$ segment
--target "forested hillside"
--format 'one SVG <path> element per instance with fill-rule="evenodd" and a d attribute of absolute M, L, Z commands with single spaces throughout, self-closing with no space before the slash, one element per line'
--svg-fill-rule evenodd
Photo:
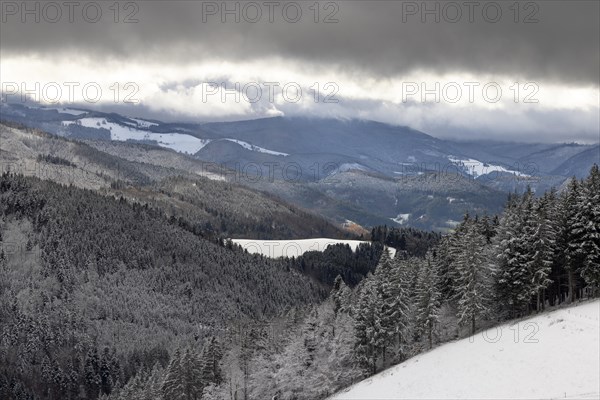
<path fill-rule="evenodd" d="M 467 215 L 454 232 L 444 237 L 422 257 L 399 251 L 393 260 L 384 251 L 373 273 L 369 272 L 381 247 L 365 248 L 353 258 L 339 256 L 352 272 L 344 271 L 353 289 L 338 275 L 325 303 L 321 286 L 295 273 L 297 262 L 311 265 L 312 253 L 306 259 L 273 261 L 249 255 L 234 246 L 208 243 L 147 207 L 99 196 L 92 192 L 8 174 L 2 176 L 2 243 L 21 243 L 20 250 L 2 254 L 1 318 L 2 324 L 0 393 L 4 398 L 77 399 L 260 399 L 311 400 L 325 398 L 338 390 L 441 343 L 468 335 L 508 319 L 521 317 L 561 304 L 597 296 L 600 283 L 600 174 L 596 166 L 585 181 L 574 180 L 560 193 L 552 191 L 536 198 L 532 192 L 510 196 L 504 213 L 497 219 Z M 324 261 L 346 251 L 343 245 L 330 248 Z M 333 264 L 325 275 L 315 275 L 323 283 L 336 268 Z M 374 229 L 379 239 L 396 235 L 379 235 L 384 230 Z"/>
<path fill-rule="evenodd" d="M 467 336 L 510 319 L 519 318 L 564 304 L 598 296 L 600 283 L 600 174 L 596 165 L 584 181 L 572 180 L 568 188 L 560 193 L 552 191 L 537 197 L 530 190 L 522 195 L 510 196 L 504 213 L 497 218 L 467 216 L 452 234 L 447 235 L 423 257 L 409 257 L 398 251 L 396 258 L 391 259 L 384 253 L 375 271 L 352 289 L 338 276 L 328 300 L 312 310 L 303 320 L 287 331 L 275 345 L 254 349 L 247 379 L 239 381 L 250 399 L 274 398 L 289 400 L 322 399 L 349 385 L 444 342 Z M 226 392 L 212 398 L 233 399 L 230 392 Z"/>
<path fill-rule="evenodd" d="M 89 141 L 85 143 L 53 136 L 38 130 L 15 124 L 0 124 L 0 151 L 2 155 L 1 172 L 11 171 L 88 189 L 96 190 L 104 194 L 119 197 L 161 209 L 166 214 L 187 224 L 188 229 L 207 238 L 228 237 L 291 239 L 313 237 L 352 237 L 353 235 L 343 231 L 329 221 L 283 201 L 273 194 L 264 193 L 241 185 L 242 178 L 214 164 L 205 163 L 169 150 L 140 144 L 124 143 L 109 144 Z"/>
<path fill-rule="evenodd" d="M 329 223 L 254 190 L 165 167 L 154 154 L 152 163 L 124 159 L 80 143 L 51 138 L 40 132 L 3 128 L 2 150 L 12 170 L 47 179 L 5 172 L 0 178 L 0 396 L 7 399 L 216 400 L 320 400 L 351 384 L 432 347 L 508 320 L 600 294 L 600 174 L 596 165 L 585 180 L 574 179 L 559 192 L 511 194 L 502 215 L 467 215 L 451 234 L 444 235 L 407 228 L 374 227 L 371 232 L 372 245 L 361 245 L 355 253 L 346 245 L 331 246 L 323 252 L 308 252 L 297 258 L 275 260 L 249 254 L 221 237 L 234 229 L 255 235 L 296 235 L 300 232 L 336 232 Z M 398 248 L 393 260 L 383 246 Z"/>
<path fill-rule="evenodd" d="M 0 398 L 92 399 L 126 382 L 142 367 L 165 365 L 175 348 L 180 345 L 204 341 L 206 337 L 252 321 L 265 321 L 288 310 L 323 299 L 323 292 L 313 283 L 281 262 L 230 250 L 201 238 L 167 220 L 159 210 L 99 195 L 94 192 L 4 173 L 0 179 L 0 230 L 1 234 L 0 325 Z"/>

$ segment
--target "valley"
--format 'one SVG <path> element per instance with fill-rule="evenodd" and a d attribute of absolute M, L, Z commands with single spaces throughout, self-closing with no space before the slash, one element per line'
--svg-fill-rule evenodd
<path fill-rule="evenodd" d="M 600 154 L 600 148 L 596 145 L 475 142 L 455 142 L 437 139 L 416 130 L 369 121 L 297 118 L 275 118 L 223 123 L 189 124 L 164 123 L 119 115 L 80 110 L 77 114 L 56 109 L 3 104 L 3 118 L 45 130 L 59 136 L 81 141 L 99 150 L 128 160 L 171 168 L 178 165 L 214 180 L 226 181 L 271 194 L 299 207 L 313 210 L 341 227 L 347 219 L 365 227 L 376 225 L 409 226 L 440 231 L 451 231 L 466 211 L 491 215 L 499 212 L 506 200 L 506 193 L 525 190 L 528 186 L 540 192 L 563 185 L 571 176 L 583 177 Z M 375 194 L 366 198 L 365 193 Z"/>

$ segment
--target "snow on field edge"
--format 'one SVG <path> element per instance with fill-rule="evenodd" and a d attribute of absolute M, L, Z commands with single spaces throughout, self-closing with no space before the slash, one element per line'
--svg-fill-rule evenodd
<path fill-rule="evenodd" d="M 371 243 L 367 241 L 353 240 L 341 240 L 325 238 L 316 238 L 312 239 L 284 240 L 265 240 L 243 239 L 232 239 L 232 242 L 238 244 L 252 254 L 258 253 L 270 258 L 278 258 L 283 256 L 292 257 L 297 257 L 308 251 L 324 251 L 328 246 L 340 243 L 348 244 L 354 252 L 360 243 Z M 395 256 L 395 249 L 389 249 L 391 256 Z"/>
<path fill-rule="evenodd" d="M 423 399 L 519 399 L 600 398 L 600 300 L 581 303 L 487 330 L 468 338 L 445 344 L 426 353 L 421 354 L 361 382 L 334 395 L 330 400 L 375 400 Z"/>

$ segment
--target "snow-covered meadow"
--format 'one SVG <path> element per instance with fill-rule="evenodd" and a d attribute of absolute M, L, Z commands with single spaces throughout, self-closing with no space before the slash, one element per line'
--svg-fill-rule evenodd
<path fill-rule="evenodd" d="M 232 242 L 241 246 L 252 254 L 258 253 L 271 258 L 288 257 L 297 257 L 309 251 L 324 251 L 329 245 L 333 245 L 341 243 L 349 245 L 354 252 L 360 243 L 371 243 L 367 241 L 353 240 L 343 240 L 324 238 L 315 238 L 313 239 L 277 240 L 232 239 Z M 395 254 L 395 249 L 389 249 L 392 258 Z"/>
<path fill-rule="evenodd" d="M 468 338 L 446 344 L 408 360 L 361 382 L 333 396 L 329 400 L 452 399 L 598 399 L 600 395 L 600 300 L 585 302 L 486 330 Z"/>

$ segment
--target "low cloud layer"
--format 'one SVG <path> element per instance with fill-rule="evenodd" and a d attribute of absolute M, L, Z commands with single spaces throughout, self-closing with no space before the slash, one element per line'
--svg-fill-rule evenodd
<path fill-rule="evenodd" d="M 411 125 L 441 135 L 481 132 L 500 138 L 503 132 L 523 132 L 543 140 L 598 140 L 598 94 L 600 66 L 600 3 L 591 1 L 475 2 L 340 1 L 336 2 L 238 2 L 140 1 L 119 3 L 117 9 L 112 2 L 81 2 L 71 10 L 59 1 L 55 7 L 43 2 L 3 2 L 0 35 L 0 80 L 4 82 L 99 81 L 108 86 L 111 79 L 122 84 L 134 81 L 140 86 L 141 108 L 172 118 L 210 120 L 305 114 L 340 117 L 355 116 Z M 338 84 L 340 104 L 314 104 L 310 102 L 199 102 L 197 88 L 208 81 L 236 83 L 296 82 L 306 89 L 317 83 L 324 94 L 323 85 L 330 82 Z M 402 92 L 410 82 L 435 87 L 436 82 L 443 86 L 453 82 L 501 83 L 504 97 L 497 105 L 481 99 L 464 107 L 445 100 L 420 102 L 418 93 L 406 102 Z M 537 84 L 539 105 L 523 104 L 524 97 L 532 92 L 525 83 Z M 510 83 L 519 83 L 518 103 L 506 99 L 516 94 Z"/>

